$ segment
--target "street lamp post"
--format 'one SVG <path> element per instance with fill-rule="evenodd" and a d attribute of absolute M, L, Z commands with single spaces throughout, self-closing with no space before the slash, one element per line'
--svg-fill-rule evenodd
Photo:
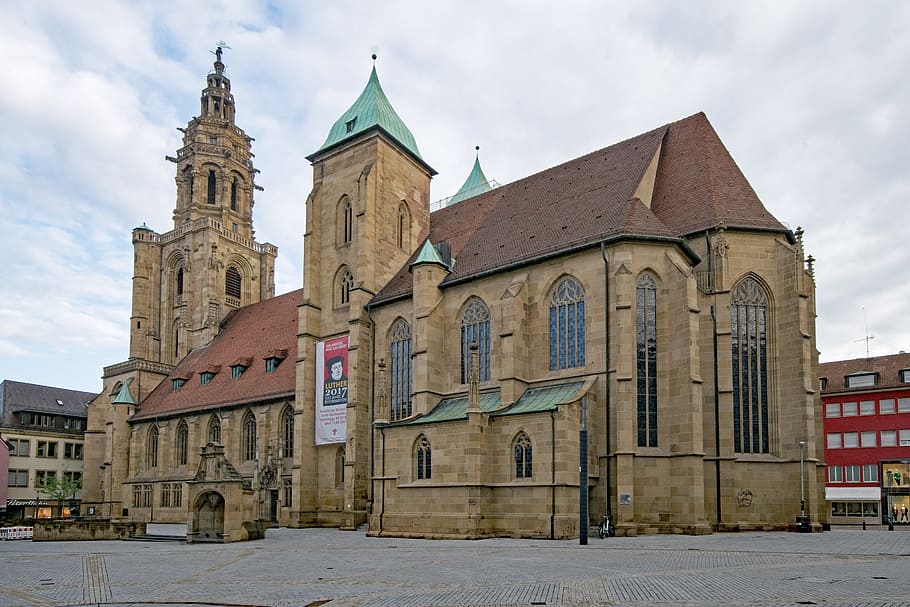
<path fill-rule="evenodd" d="M 806 441 L 799 441 L 800 453 L 800 515 L 798 525 L 798 530 L 801 532 L 807 532 L 811 530 L 805 508 L 805 488 L 804 465 L 804 450 L 806 446 Z"/>

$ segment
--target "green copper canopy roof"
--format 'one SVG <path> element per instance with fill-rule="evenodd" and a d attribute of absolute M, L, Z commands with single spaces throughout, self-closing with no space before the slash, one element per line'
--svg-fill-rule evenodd
<path fill-rule="evenodd" d="M 428 238 L 424 243 L 417 257 L 411 265 L 412 266 L 425 263 L 432 263 L 440 265 L 448 269 L 448 265 L 443 260 L 436 249 L 432 244 Z"/>
<path fill-rule="evenodd" d="M 469 175 L 464 183 L 455 195 L 450 198 L 446 204 L 448 206 L 489 191 L 492 189 L 489 183 L 481 168 L 478 154 L 475 158 L 475 162 Z"/>
<path fill-rule="evenodd" d="M 126 382 L 122 383 L 121 387 L 117 395 L 112 402 L 114 404 L 137 404 L 133 397 L 128 387 L 132 380 L 127 380 Z"/>
<path fill-rule="evenodd" d="M 330 149 L 367 131 L 376 128 L 385 132 L 423 164 L 426 165 L 419 152 L 413 135 L 395 111 L 382 89 L 374 66 L 367 84 L 362 93 L 354 103 L 333 125 L 326 140 L 317 152 L 307 158 L 311 159 L 321 152 Z"/>

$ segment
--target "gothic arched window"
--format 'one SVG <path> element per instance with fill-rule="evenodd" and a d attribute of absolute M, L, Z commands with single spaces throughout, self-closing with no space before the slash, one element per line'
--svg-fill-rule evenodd
<path fill-rule="evenodd" d="M 406 204 L 403 200 L 399 206 L 397 232 L 397 239 L 398 247 L 403 250 L 407 250 L 410 245 L 410 214 Z"/>
<path fill-rule="evenodd" d="M 468 383 L 470 374 L 471 352 L 470 348 L 471 344 L 476 342 L 478 346 L 478 375 L 479 381 L 488 381 L 490 377 L 490 348 L 491 344 L 490 331 L 490 310 L 483 301 L 476 297 L 472 297 L 463 311 L 461 321 L 461 383 Z"/>
<path fill-rule="evenodd" d="M 159 432 L 158 427 L 153 425 L 148 433 L 146 448 L 146 460 L 147 468 L 150 469 L 157 468 L 158 464 L 158 452 Z"/>
<path fill-rule="evenodd" d="M 350 293 L 354 285 L 354 278 L 351 272 L 347 268 L 343 268 L 339 273 L 336 288 L 338 306 L 350 304 Z"/>
<path fill-rule="evenodd" d="M 515 478 L 531 478 L 533 461 L 532 452 L 532 447 L 530 439 L 525 432 L 520 432 L 513 441 L 512 447 L 515 465 Z"/>
<path fill-rule="evenodd" d="M 213 170 L 209 170 L 208 174 L 207 187 L 207 204 L 214 205 L 216 201 L 216 172 Z"/>
<path fill-rule="evenodd" d="M 336 223 L 337 223 L 336 236 L 336 245 L 340 246 L 351 242 L 353 238 L 353 209 L 350 200 L 347 196 L 343 196 L 338 205 Z"/>
<path fill-rule="evenodd" d="M 282 428 L 281 433 L 282 445 L 284 458 L 290 458 L 294 456 L 294 411 L 291 406 L 287 406 L 283 411 L 281 418 Z"/>
<path fill-rule="evenodd" d="M 176 277 L 176 296 L 182 296 L 184 288 L 184 270 L 182 266 L 177 268 Z"/>
<path fill-rule="evenodd" d="M 225 275 L 225 296 L 241 299 L 242 276 L 239 270 L 234 266 L 232 265 L 227 268 Z"/>
<path fill-rule="evenodd" d="M 242 440 L 241 442 L 243 461 L 252 461 L 256 459 L 257 453 L 257 425 L 255 417 L 251 411 L 246 411 L 242 425 Z"/>
<path fill-rule="evenodd" d="M 566 277 L 559 281 L 550 296 L 549 320 L 550 370 L 556 370 L 584 366 L 585 362 L 585 305 L 583 288 L 574 278 Z"/>
<path fill-rule="evenodd" d="M 393 325 L 390 334 L 389 371 L 390 421 L 396 421 L 410 416 L 412 411 L 411 389 L 412 385 L 411 364 L 412 348 L 411 329 L 409 324 L 403 319 L 399 318 Z"/>
<path fill-rule="evenodd" d="M 768 391 L 767 320 L 768 297 L 766 291 L 756 279 L 747 277 L 735 286 L 731 293 L 731 342 L 733 397 L 734 450 L 738 453 L 769 453 L 769 414 Z"/>
<path fill-rule="evenodd" d="M 209 421 L 207 436 L 208 442 L 220 444 L 221 442 L 221 426 L 218 414 L 214 414 Z"/>
<path fill-rule="evenodd" d="M 416 479 L 422 480 L 431 478 L 432 465 L 431 452 L 431 446 L 426 436 L 420 435 L 415 444 Z"/>
<path fill-rule="evenodd" d="M 638 447 L 658 447 L 657 404 L 657 346 L 656 281 L 652 275 L 645 273 L 639 277 L 636 287 L 636 348 L 637 398 L 637 427 Z"/>
<path fill-rule="evenodd" d="M 233 177 L 231 186 L 230 203 L 231 209 L 236 211 L 238 207 L 238 197 L 237 199 L 238 190 L 237 177 Z"/>
<path fill-rule="evenodd" d="M 176 453 L 176 464 L 179 466 L 186 465 L 188 460 L 188 427 L 185 421 L 181 420 L 178 426 L 175 439 Z"/>

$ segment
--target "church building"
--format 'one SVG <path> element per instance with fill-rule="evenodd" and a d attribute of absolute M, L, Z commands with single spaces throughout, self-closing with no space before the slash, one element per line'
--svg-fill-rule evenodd
<path fill-rule="evenodd" d="M 200 114 L 189 122 L 176 157 L 177 200 L 172 231 L 159 234 L 143 225 L 132 232 L 135 255 L 129 360 L 104 368 L 103 391 L 89 406 L 84 502 L 111 519 L 188 523 L 188 536 L 200 542 L 259 538 L 265 526 L 365 528 L 370 535 L 452 538 L 513 537 L 574 538 L 609 513 L 620 535 L 790 528 L 802 509 L 816 527 L 825 520 L 812 258 L 804 252 L 802 229 L 792 231 L 766 210 L 704 114 L 692 115 L 503 186 L 487 181 L 478 159 L 460 191 L 431 213 L 430 182 L 436 173 L 381 88 L 375 65 L 361 94 L 329 129 L 327 139 L 309 156 L 314 180 L 303 217 L 290 208 L 287 217 L 305 229 L 303 288 L 274 296 L 275 246 L 254 240 L 252 139 L 234 124 L 234 101 L 219 51 L 202 93 Z"/>

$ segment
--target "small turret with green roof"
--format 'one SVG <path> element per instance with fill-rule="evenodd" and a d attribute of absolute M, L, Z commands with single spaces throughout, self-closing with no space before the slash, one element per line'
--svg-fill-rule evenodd
<path fill-rule="evenodd" d="M 413 135 L 394 109 L 382 89 L 374 64 L 368 81 L 363 91 L 350 108 L 334 123 L 325 141 L 317 151 L 306 158 L 312 162 L 317 156 L 361 135 L 375 129 L 383 132 L 398 144 L 433 175 L 437 173 L 422 159 Z M 376 55 L 371 56 L 375 63 Z"/>
<path fill-rule="evenodd" d="M 491 190 L 492 188 L 479 163 L 479 146 L 475 146 L 476 155 L 473 167 L 469 175 L 464 183 L 458 191 L 447 201 L 446 206 L 452 205 L 472 197 L 482 194 Z"/>

